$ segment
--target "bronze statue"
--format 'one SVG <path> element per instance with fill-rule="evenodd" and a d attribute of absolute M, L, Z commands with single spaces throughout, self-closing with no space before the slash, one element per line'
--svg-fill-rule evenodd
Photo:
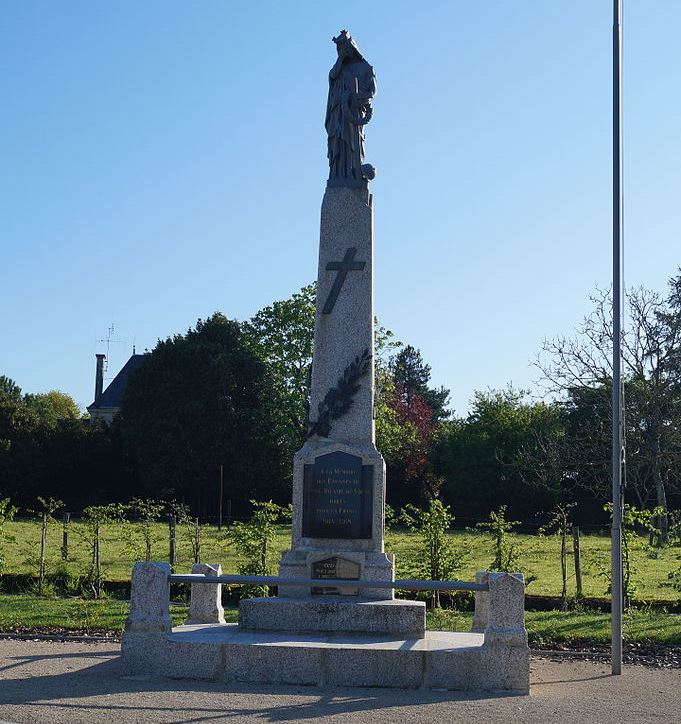
<path fill-rule="evenodd" d="M 354 40 L 345 29 L 333 41 L 336 45 L 338 58 L 329 74 L 329 89 L 325 125 L 328 136 L 328 156 L 330 169 L 328 186 L 362 187 L 375 176 L 375 168 L 369 164 L 364 164 L 364 127 L 372 118 L 372 100 L 377 89 L 373 67 L 365 61 Z"/>

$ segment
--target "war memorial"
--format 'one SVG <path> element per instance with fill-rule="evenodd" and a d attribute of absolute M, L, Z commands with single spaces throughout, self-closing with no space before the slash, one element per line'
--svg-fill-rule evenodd
<path fill-rule="evenodd" d="M 222 576 L 219 564 L 195 564 L 191 576 L 173 575 L 167 563 L 137 563 L 133 569 L 131 605 L 122 644 L 123 663 L 128 671 L 191 679 L 324 686 L 348 686 L 529 691 L 529 652 L 524 621 L 524 582 L 521 574 L 478 573 L 474 583 L 439 582 L 446 591 L 446 586 L 475 590 L 475 613 L 472 632 L 426 631 L 424 602 L 395 598 L 395 589 L 434 588 L 438 582 L 395 582 L 394 557 L 384 551 L 385 464 L 375 445 L 374 410 L 373 198 L 368 186 L 376 171 L 364 158 L 365 125 L 371 120 L 376 87 L 374 71 L 348 32 L 342 31 L 334 40 L 338 56 L 330 72 L 325 125 L 328 137 L 329 176 L 322 201 L 315 327 L 308 438 L 294 458 L 292 542 L 280 561 L 279 577 L 259 580 L 277 586 L 277 597 L 242 599 L 238 624 L 225 624 L 221 603 L 221 583 L 246 582 L 237 576 Z M 191 606 L 186 624 L 172 629 L 169 613 L 170 581 L 192 582 Z"/>

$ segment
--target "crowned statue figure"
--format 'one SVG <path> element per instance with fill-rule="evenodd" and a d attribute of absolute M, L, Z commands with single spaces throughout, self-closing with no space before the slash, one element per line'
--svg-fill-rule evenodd
<path fill-rule="evenodd" d="M 328 136 L 328 158 L 330 168 L 328 186 L 364 187 L 367 181 L 375 176 L 375 168 L 369 164 L 364 164 L 364 127 L 372 118 L 372 100 L 376 91 L 376 81 L 372 66 L 366 62 L 349 32 L 343 29 L 333 41 L 336 45 L 338 57 L 329 74 L 329 89 L 325 125 Z"/>

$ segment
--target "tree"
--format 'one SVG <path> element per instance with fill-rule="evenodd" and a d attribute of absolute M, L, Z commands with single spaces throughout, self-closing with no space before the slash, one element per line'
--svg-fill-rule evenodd
<path fill-rule="evenodd" d="M 408 344 L 400 350 L 391 361 L 390 368 L 397 389 L 401 390 L 405 404 L 409 407 L 413 398 L 418 395 L 431 408 L 433 422 L 437 422 L 447 418 L 450 414 L 446 409 L 447 402 L 450 394 L 449 390 L 443 387 L 435 389 L 428 386 L 431 375 L 431 367 L 425 363 L 419 350 Z"/>
<path fill-rule="evenodd" d="M 282 405 L 281 413 L 289 442 L 289 449 L 291 454 L 302 445 L 307 428 L 309 405 L 309 393 L 315 318 L 316 284 L 309 284 L 287 300 L 277 301 L 261 310 L 249 321 L 243 324 L 243 333 L 247 344 L 254 353 L 269 366 L 271 377 Z"/>
<path fill-rule="evenodd" d="M 247 523 L 235 522 L 227 531 L 227 539 L 244 561 L 237 567 L 240 575 L 267 576 L 272 575 L 271 560 L 272 548 L 276 538 L 276 524 L 281 521 L 290 521 L 292 512 L 291 506 L 281 506 L 269 501 L 262 502 L 251 500 L 252 514 Z M 244 586 L 241 590 L 242 597 L 254 596 L 263 597 L 268 595 L 268 586 Z"/>
<path fill-rule="evenodd" d="M 527 401 L 527 391 L 515 389 L 510 385 L 502 390 L 475 391 L 470 414 L 466 417 L 444 422 L 433 452 L 433 463 L 436 473 L 444 478 L 444 494 L 459 510 L 472 517 L 479 517 L 491 508 L 506 504 L 513 513 L 526 515 L 531 511 L 536 512 L 550 508 L 555 500 L 555 491 L 529 485 L 520 473 L 515 459 L 523 447 L 534 443 L 538 431 L 547 431 L 559 426 L 559 412 L 555 406 Z"/>
<path fill-rule="evenodd" d="M 21 389 L 14 380 L 4 375 L 0 375 L 0 400 L 4 397 L 18 402 L 22 400 Z"/>
<path fill-rule="evenodd" d="M 501 505 L 498 510 L 489 512 L 489 521 L 477 523 L 477 527 L 488 530 L 492 537 L 494 558 L 487 568 L 492 571 L 500 571 L 512 573 L 519 571 L 520 565 L 521 551 L 513 535 L 513 530 L 520 525 L 520 521 L 510 521 L 506 519 L 506 505 Z"/>
<path fill-rule="evenodd" d="M 81 415 L 79 407 L 72 397 L 62 392 L 56 390 L 52 390 L 46 393 L 27 394 L 24 399 L 27 406 L 34 411 L 41 423 L 41 424 L 54 427 L 59 420 L 71 420 L 78 419 Z"/>
<path fill-rule="evenodd" d="M 568 573 L 567 570 L 567 547 L 568 537 L 572 528 L 572 510 L 577 503 L 557 503 L 551 512 L 552 516 L 548 522 L 538 530 L 541 535 L 552 532 L 556 533 L 560 537 L 561 545 L 560 559 L 561 567 L 562 586 L 561 593 L 561 611 L 568 611 L 567 584 Z"/>
<path fill-rule="evenodd" d="M 681 276 L 670 281 L 670 293 L 667 299 L 655 292 L 639 287 L 627 291 L 628 322 L 624 326 L 622 345 L 624 386 L 625 440 L 627 451 L 626 484 L 641 505 L 655 505 L 667 511 L 667 487 L 679 489 L 678 463 L 681 438 L 681 412 L 679 408 L 679 375 L 678 360 L 681 352 L 681 301 L 678 296 Z M 547 389 L 560 396 L 577 411 L 586 398 L 604 402 L 612 383 L 612 308 L 610 291 L 597 290 L 591 298 L 593 309 L 579 327 L 575 337 L 560 336 L 546 342 L 537 362 Z M 598 404 L 591 418 L 590 436 L 584 436 L 603 450 L 607 450 L 612 409 Z M 609 487 L 609 477 L 605 474 L 598 478 L 604 495 Z M 667 524 L 665 512 L 659 522 L 663 541 L 666 537 Z M 583 421 L 590 418 L 582 414 Z M 604 462 L 610 458 L 607 452 Z"/>
<path fill-rule="evenodd" d="M 216 313 L 204 321 L 199 319 L 195 329 L 160 342 L 131 377 L 122 400 L 120 423 L 124 443 L 131 452 L 142 492 L 150 497 L 161 495 L 188 498 L 205 513 L 217 500 L 217 483 L 220 465 L 224 465 L 226 492 L 236 506 L 257 494 L 286 497 L 290 462 L 286 457 L 285 431 L 281 429 L 279 411 L 281 404 L 278 388 L 265 363 L 254 354 L 244 338 L 239 324 Z"/>
<path fill-rule="evenodd" d="M 417 534 L 421 544 L 418 551 L 418 562 L 415 567 L 416 578 L 438 581 L 453 580 L 470 552 L 468 548 L 460 545 L 456 546 L 448 535 L 448 531 L 454 519 L 449 506 L 444 505 L 437 497 L 431 497 L 425 510 L 410 504 L 405 505 L 401 518 L 409 530 Z M 435 590 L 432 597 L 433 607 L 439 607 L 440 603 L 439 591 Z"/>
<path fill-rule="evenodd" d="M 81 417 L 78 407 L 70 396 L 55 390 L 45 393 L 23 395 L 18 385 L 5 376 L 0 381 L 0 484 L 20 505 L 29 505 L 37 496 L 61 498 L 69 504 L 81 506 L 90 503 L 98 493 L 120 487 L 121 481 L 118 450 L 110 444 L 113 439 L 111 431 L 100 431 L 99 426 L 91 426 Z"/>
<path fill-rule="evenodd" d="M 428 458 L 433 434 L 432 412 L 419 395 L 412 395 L 411 404 L 407 405 L 397 389 L 393 380 L 386 370 L 379 370 L 377 376 L 380 381 L 381 394 L 378 396 L 376 408 L 376 429 L 377 447 L 385 459 L 389 482 L 388 493 L 392 505 L 401 506 L 407 501 L 414 502 L 424 492 L 435 495 L 439 486 L 434 484 L 435 480 L 430 474 Z"/>
<path fill-rule="evenodd" d="M 316 283 L 312 283 L 285 300 L 277 301 L 261 310 L 250 320 L 242 325 L 244 335 L 250 349 L 267 364 L 282 403 L 280 410 L 289 445 L 290 456 L 302 446 L 308 429 L 309 406 L 316 299 Z M 377 372 L 377 392 L 380 399 L 382 374 L 387 365 L 383 358 L 402 346 L 391 331 L 385 328 L 375 319 L 375 351 L 374 362 Z"/>
<path fill-rule="evenodd" d="M 386 365 L 377 364 L 377 387 L 379 392 L 376 409 L 377 444 L 386 461 L 390 483 L 388 494 L 393 505 L 400 506 L 408 502 L 415 502 L 424 495 L 427 499 L 438 494 L 441 483 L 440 478 L 434 474 L 430 461 L 430 456 L 433 440 L 438 431 L 438 424 L 450 413 L 444 408 L 450 391 L 443 389 L 435 390 L 427 386 L 430 379 L 430 366 L 424 363 L 420 352 L 411 345 L 404 346 L 391 340 L 392 334 L 376 325 L 377 348 L 397 350 Z"/>
<path fill-rule="evenodd" d="M 21 388 L 11 379 L 3 375 L 0 378 L 0 453 L 9 451 L 18 430 L 29 426 L 32 417 L 24 402 L 21 392 Z"/>

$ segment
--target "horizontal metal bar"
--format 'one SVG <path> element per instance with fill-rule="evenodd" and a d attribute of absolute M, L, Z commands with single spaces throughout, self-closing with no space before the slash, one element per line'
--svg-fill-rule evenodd
<path fill-rule="evenodd" d="M 228 575 L 214 576 L 199 574 L 172 574 L 168 577 L 171 583 L 194 583 L 240 585 L 294 586 L 315 587 L 337 587 L 380 588 L 414 590 L 460 590 L 483 591 L 489 590 L 488 584 L 484 583 L 453 581 L 437 581 L 403 580 L 387 581 L 344 579 L 312 579 L 284 578 L 273 576 Z"/>

